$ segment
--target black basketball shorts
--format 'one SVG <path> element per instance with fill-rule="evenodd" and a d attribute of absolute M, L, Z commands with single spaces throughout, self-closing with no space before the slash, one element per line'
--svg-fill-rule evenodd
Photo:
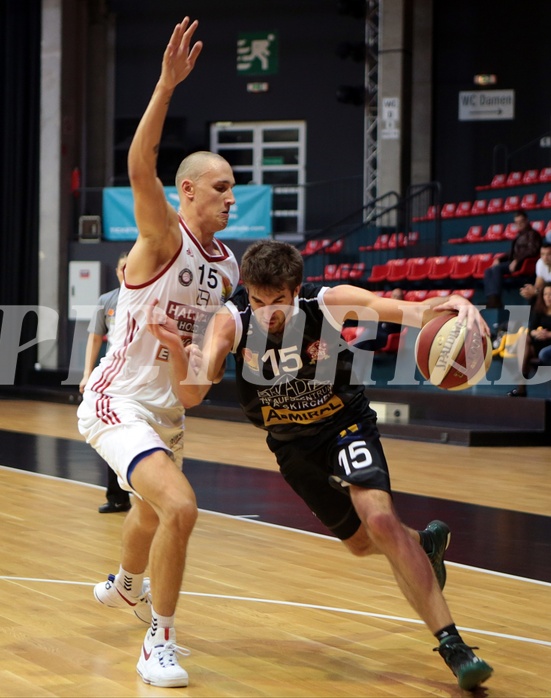
<path fill-rule="evenodd" d="M 286 481 L 305 502 L 321 522 L 335 535 L 342 540 L 349 538 L 359 529 L 360 521 L 348 495 L 348 488 L 351 484 L 361 487 L 386 491 L 391 494 L 390 479 L 386 460 L 372 411 L 367 407 L 367 411 L 352 411 L 348 419 L 340 419 L 338 424 L 328 426 L 317 435 L 285 441 L 278 440 L 268 434 L 267 444 L 276 457 L 281 473 Z"/>

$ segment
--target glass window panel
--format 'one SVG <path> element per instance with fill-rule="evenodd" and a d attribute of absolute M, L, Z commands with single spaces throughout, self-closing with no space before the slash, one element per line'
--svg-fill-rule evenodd
<path fill-rule="evenodd" d="M 273 209 L 283 210 L 288 209 L 297 210 L 298 206 L 298 194 L 294 193 L 290 194 L 274 193 L 273 196 Z"/>
<path fill-rule="evenodd" d="M 276 185 L 283 184 L 298 184 L 298 171 L 290 171 L 286 170 L 284 171 L 263 171 L 263 183 L 266 184 Z"/>
<path fill-rule="evenodd" d="M 297 231 L 297 217 L 282 217 L 274 216 L 272 220 L 272 228 L 274 233 L 291 233 Z"/>
<path fill-rule="evenodd" d="M 252 166 L 253 162 L 253 151 L 251 148 L 243 149 L 226 149 L 222 147 L 217 151 L 233 166 Z"/>
<path fill-rule="evenodd" d="M 228 144 L 251 143 L 253 142 L 253 130 L 218 130 L 218 142 L 221 144 Z"/>
<path fill-rule="evenodd" d="M 299 155 L 298 148 L 290 147 L 292 148 L 263 148 L 263 165 L 297 165 Z"/>
<path fill-rule="evenodd" d="M 263 132 L 263 142 L 267 143 L 274 142 L 299 142 L 299 129 L 295 128 L 284 128 L 282 129 L 265 129 Z"/>
<path fill-rule="evenodd" d="M 250 184 L 253 180 L 253 175 L 252 171 L 234 171 L 234 175 L 236 184 Z"/>

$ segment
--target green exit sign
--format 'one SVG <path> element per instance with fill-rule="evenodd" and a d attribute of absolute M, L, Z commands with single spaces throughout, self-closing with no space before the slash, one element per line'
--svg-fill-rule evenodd
<path fill-rule="evenodd" d="M 277 33 L 272 31 L 263 32 L 245 33 L 239 34 L 237 46 L 237 70 L 239 74 L 250 75 L 263 75 L 274 74 L 278 72 L 278 63 L 279 45 Z"/>

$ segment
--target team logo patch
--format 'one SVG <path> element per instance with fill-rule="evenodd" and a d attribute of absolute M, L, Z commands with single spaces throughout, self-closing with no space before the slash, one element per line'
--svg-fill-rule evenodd
<path fill-rule="evenodd" d="M 242 353 L 243 359 L 246 365 L 253 371 L 258 372 L 259 370 L 259 354 L 254 352 L 247 348 L 243 348 Z"/>
<path fill-rule="evenodd" d="M 306 353 L 311 359 L 311 365 L 317 361 L 321 361 L 330 358 L 328 351 L 328 345 L 326 341 L 322 340 L 318 340 L 313 342 L 306 347 Z"/>
<path fill-rule="evenodd" d="M 193 279 L 193 275 L 191 270 L 185 267 L 179 274 L 179 283 L 185 287 L 187 287 L 192 283 Z"/>

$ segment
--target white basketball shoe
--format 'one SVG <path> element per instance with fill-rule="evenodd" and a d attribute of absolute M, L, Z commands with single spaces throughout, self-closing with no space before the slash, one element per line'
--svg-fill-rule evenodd
<path fill-rule="evenodd" d="M 110 574 L 106 582 L 102 582 L 95 585 L 94 590 L 94 595 L 97 601 L 109 607 L 126 608 L 133 610 L 134 614 L 142 621 L 149 624 L 151 623 L 151 613 L 150 582 L 149 578 L 144 578 L 141 595 L 137 596 L 133 596 L 121 585 L 113 574 Z"/>
<path fill-rule="evenodd" d="M 145 637 L 137 667 L 137 672 L 145 683 L 160 687 L 184 687 L 188 685 L 188 673 L 179 665 L 177 655 L 189 656 L 190 651 L 175 644 L 176 635 L 174 628 L 159 628 L 155 631 L 150 627 Z"/>

